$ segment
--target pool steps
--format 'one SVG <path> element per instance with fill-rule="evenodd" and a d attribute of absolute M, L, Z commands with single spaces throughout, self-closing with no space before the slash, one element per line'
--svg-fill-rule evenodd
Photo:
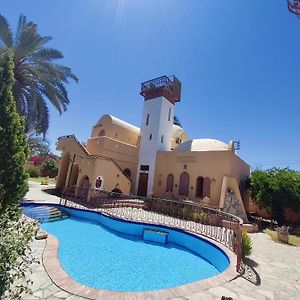
<path fill-rule="evenodd" d="M 40 222 L 51 222 L 64 219 L 68 217 L 68 215 L 64 212 L 60 210 L 57 208 L 49 206 L 39 206 L 31 208 L 31 212 L 30 217 L 31 217 L 39 221 Z"/>
<path fill-rule="evenodd" d="M 168 240 L 168 235 L 170 234 L 166 231 L 157 230 L 149 228 L 144 228 L 143 233 L 143 240 L 145 241 L 149 241 L 158 243 L 167 244 Z"/>

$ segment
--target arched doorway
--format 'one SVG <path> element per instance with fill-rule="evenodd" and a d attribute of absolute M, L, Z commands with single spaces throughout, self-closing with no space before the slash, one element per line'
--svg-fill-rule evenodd
<path fill-rule="evenodd" d="M 87 197 L 90 185 L 89 177 L 86 175 L 82 178 L 81 182 L 80 187 L 79 197 L 83 199 L 86 199 Z"/>
<path fill-rule="evenodd" d="M 204 199 L 206 197 L 210 198 L 210 197 L 211 181 L 209 177 L 205 177 L 204 179 L 203 188 L 203 195 Z"/>
<path fill-rule="evenodd" d="M 70 155 L 67 151 L 67 153 L 64 153 L 62 158 L 61 159 L 60 165 L 59 172 L 56 185 L 56 188 L 61 188 L 65 186 L 66 184 L 66 180 L 68 172 L 69 165 L 70 159 Z"/>
<path fill-rule="evenodd" d="M 204 188 L 203 190 L 204 184 L 204 178 L 200 176 L 200 177 L 197 178 L 196 185 L 196 197 L 204 199 L 203 198 L 203 194 Z"/>
<path fill-rule="evenodd" d="M 183 172 L 180 176 L 179 183 L 179 190 L 178 194 L 181 196 L 188 196 L 189 194 L 189 174 L 187 172 Z"/>
<path fill-rule="evenodd" d="M 78 178 L 79 171 L 79 167 L 78 164 L 74 163 L 72 166 L 71 174 L 70 175 L 69 186 L 76 186 Z"/>
<path fill-rule="evenodd" d="M 173 192 L 173 188 L 174 176 L 173 174 L 168 174 L 167 179 L 166 190 L 167 194 L 169 192 Z"/>

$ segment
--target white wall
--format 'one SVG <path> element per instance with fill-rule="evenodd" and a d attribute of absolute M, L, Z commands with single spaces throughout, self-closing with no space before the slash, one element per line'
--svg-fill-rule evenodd
<path fill-rule="evenodd" d="M 174 110 L 175 106 L 163 97 L 153 98 L 144 102 L 144 107 L 141 128 L 141 140 L 139 154 L 139 161 L 137 169 L 136 191 L 137 193 L 138 188 L 140 168 L 141 165 L 149 165 L 148 178 L 148 189 L 147 191 L 148 195 L 153 194 L 153 184 L 155 167 L 156 155 L 157 151 L 171 151 L 172 128 L 173 126 Z M 146 126 L 147 116 L 149 113 L 149 122 Z M 170 120 L 168 120 L 169 112 L 171 109 Z M 163 134 L 163 143 L 160 141 Z M 152 138 L 150 141 L 150 136 L 152 133 Z"/>

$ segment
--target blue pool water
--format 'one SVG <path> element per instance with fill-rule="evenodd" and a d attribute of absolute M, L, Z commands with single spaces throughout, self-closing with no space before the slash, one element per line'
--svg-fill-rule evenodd
<path fill-rule="evenodd" d="M 213 245 L 203 240 L 174 229 L 164 228 L 143 224 L 131 223 L 113 219 L 96 213 L 79 211 L 63 208 L 71 217 L 64 220 L 41 224 L 42 229 L 56 236 L 59 241 L 59 259 L 62 266 L 69 276 L 84 285 L 95 288 L 118 291 L 146 291 L 174 287 L 217 275 L 228 267 L 229 261 L 225 253 Z M 168 231 L 168 244 L 161 244 L 142 240 L 142 231 L 148 227 Z"/>

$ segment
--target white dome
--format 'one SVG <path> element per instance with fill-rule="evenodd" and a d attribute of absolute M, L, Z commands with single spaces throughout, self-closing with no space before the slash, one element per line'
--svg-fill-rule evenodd
<path fill-rule="evenodd" d="M 221 141 L 213 139 L 193 139 L 195 140 L 190 140 L 179 145 L 174 151 L 178 152 L 187 151 L 220 151 L 229 150 L 228 144 L 225 143 Z"/>

